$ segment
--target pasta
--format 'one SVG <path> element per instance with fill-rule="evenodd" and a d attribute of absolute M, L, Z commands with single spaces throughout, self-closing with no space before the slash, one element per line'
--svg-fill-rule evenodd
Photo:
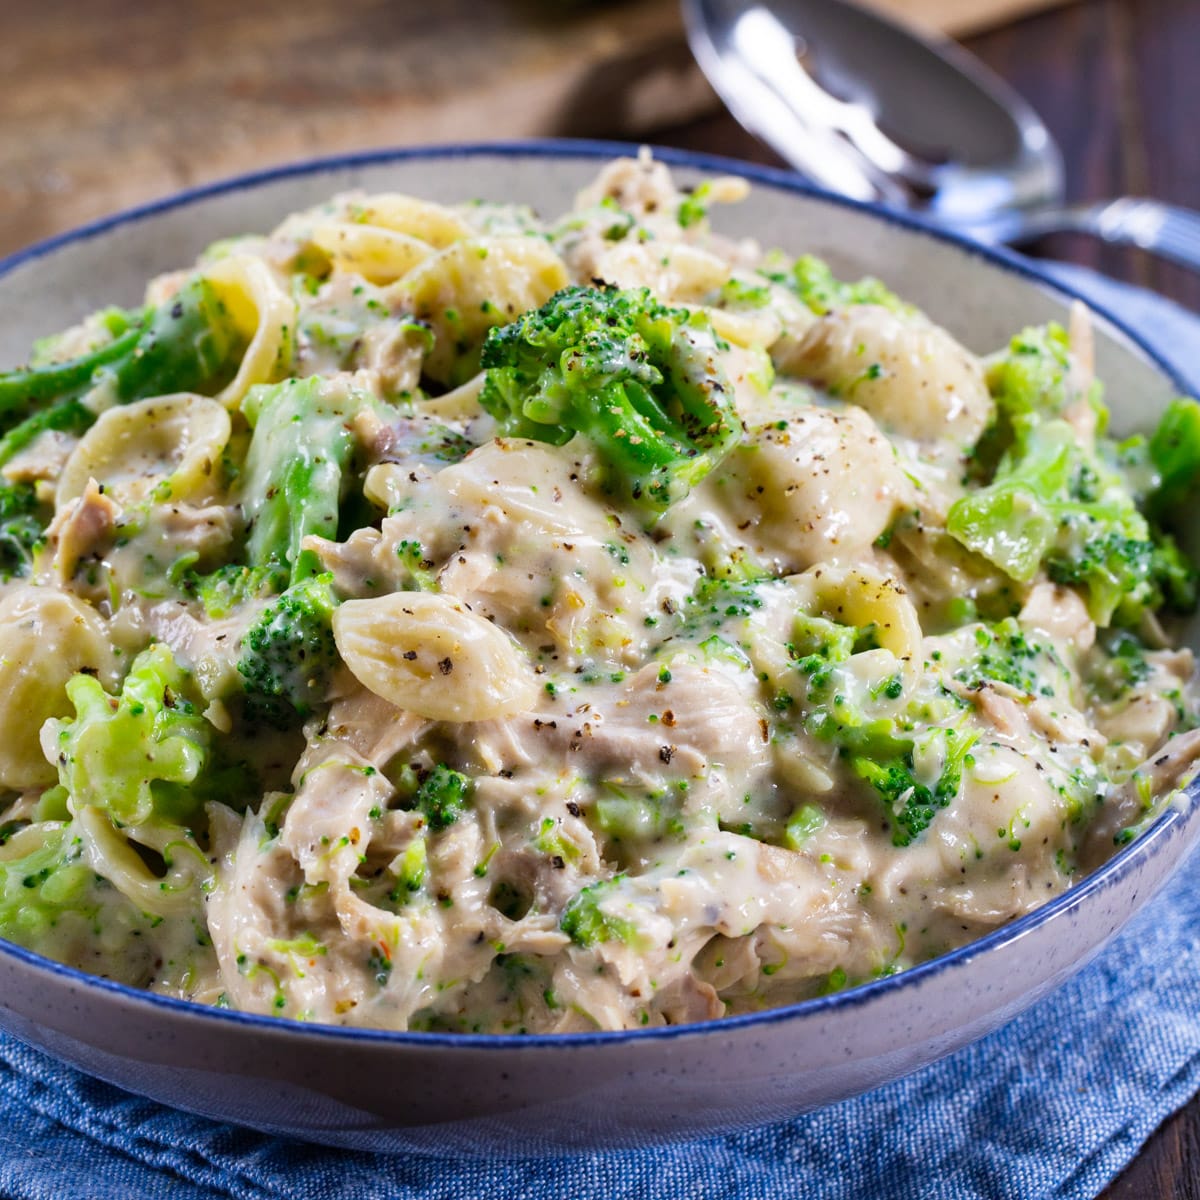
<path fill-rule="evenodd" d="M 1169 528 L 1200 484 L 1200 407 L 1180 398 L 1149 437 L 1110 438 L 1083 310 L 979 357 L 876 280 L 839 282 L 823 263 L 720 236 L 708 209 L 745 195 L 737 179 L 679 192 L 666 169 L 645 156 L 608 164 L 571 213 L 547 222 L 518 207 L 353 193 L 209 249 L 195 268 L 152 280 L 143 310 L 108 310 L 36 347 L 30 366 L 0 376 L 0 935 L 58 960 L 171 996 L 296 1019 L 397 1029 L 560 1033 L 693 1022 L 789 1003 L 881 977 L 961 945 L 1059 894 L 1152 822 L 1197 769 L 1200 723 L 1191 652 L 1171 647 L 1170 622 L 1196 605 L 1196 575 Z"/>

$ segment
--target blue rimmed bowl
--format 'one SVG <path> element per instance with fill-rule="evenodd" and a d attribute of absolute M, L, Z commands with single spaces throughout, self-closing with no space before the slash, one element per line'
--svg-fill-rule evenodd
<path fill-rule="evenodd" d="M 936 1059 L 1007 1021 L 1078 971 L 1154 895 L 1200 836 L 1195 790 L 1101 869 L 1047 905 L 962 949 L 895 976 L 801 1004 L 705 1025 L 611 1033 L 519 1037 L 392 1033 L 331 1028 L 217 1010 L 147 994 L 67 969 L 0 941 L 0 1027 L 74 1065 L 132 1091 L 211 1117 L 329 1143 L 366 1149 L 512 1155 L 635 1144 L 713 1133 L 787 1117 L 873 1088 Z M 532 204 L 546 215 L 565 210 L 602 161 L 629 148 L 591 143 L 544 142 L 386 152 L 301 164 L 186 193 L 81 229 L 0 262 L 0 364 L 19 363 L 33 340 L 109 303 L 135 304 L 149 276 L 185 264 L 220 236 L 270 229 L 284 215 L 344 189 L 399 190 L 446 202 L 479 197 Z M 827 257 L 838 272 L 878 274 L 976 351 L 993 350 L 1024 325 L 1063 318 L 1072 294 L 1015 256 L 973 245 L 881 210 L 832 197 L 781 172 L 695 155 L 661 151 L 685 184 L 715 173 L 744 174 L 754 186 L 748 202 L 720 213 L 721 231 Z M 1149 426 L 1181 384 L 1115 318 L 1100 314 L 1096 356 L 1118 430 Z"/>

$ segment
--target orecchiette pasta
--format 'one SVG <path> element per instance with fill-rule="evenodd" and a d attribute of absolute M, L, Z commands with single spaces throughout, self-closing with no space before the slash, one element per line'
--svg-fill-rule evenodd
<path fill-rule="evenodd" d="M 524 711 L 534 699 L 536 684 L 519 648 L 499 629 L 472 612 L 466 604 L 449 596 L 421 593 L 396 593 L 383 598 L 344 602 L 334 614 L 334 633 L 340 654 L 352 673 L 369 689 L 400 708 L 434 720 L 458 722 L 487 720 Z"/>
<path fill-rule="evenodd" d="M 248 344 L 235 376 L 215 398 L 229 408 L 237 405 L 253 385 L 278 379 L 285 375 L 290 362 L 297 321 L 296 305 L 281 285 L 272 267 L 264 259 L 237 253 L 221 259 L 204 269 L 204 277 L 213 285 Z"/>
<path fill-rule="evenodd" d="M 727 460 L 725 472 L 705 483 L 698 502 L 729 522 L 731 539 L 744 542 L 755 556 L 776 563 L 785 574 L 828 560 L 847 562 L 860 560 L 901 509 L 912 503 L 913 489 L 886 438 L 862 410 L 849 405 L 838 412 L 809 405 L 798 409 L 778 408 L 779 418 L 749 430 L 743 444 Z"/>
<path fill-rule="evenodd" d="M 660 299 L 668 303 L 698 303 L 715 291 L 729 278 L 729 264 L 715 254 L 684 243 L 666 249 L 653 243 L 641 244 L 622 241 L 613 245 L 595 260 L 595 275 L 607 282 L 623 288 L 647 287 Z"/>
<path fill-rule="evenodd" d="M 323 221 L 313 225 L 310 235 L 312 242 L 326 252 L 337 269 L 357 274 L 372 283 L 390 283 L 400 278 L 432 253 L 433 249 L 429 244 L 408 234 L 368 224 L 360 224 L 342 221 Z"/>
<path fill-rule="evenodd" d="M 200 396 L 178 395 L 154 398 L 107 410 L 83 437 L 64 466 L 57 485 L 56 504 L 62 508 L 83 494 L 89 480 L 96 480 L 110 493 L 127 505 L 145 501 L 153 492 L 162 500 L 186 498 L 210 487 L 231 433 L 230 415 L 221 404 Z"/>
<path fill-rule="evenodd" d="M 460 385 L 478 370 L 478 350 L 488 329 L 508 323 L 525 310 L 537 307 L 568 282 L 567 272 L 559 256 L 543 239 L 532 237 L 475 238 L 454 242 L 416 266 L 396 285 L 397 295 L 416 316 L 431 324 L 436 340 L 424 366 L 428 375 L 442 384 Z"/>
<path fill-rule="evenodd" d="M 863 630 L 871 630 L 880 647 L 890 652 L 897 661 L 908 686 L 915 684 L 922 671 L 923 643 L 921 627 L 914 607 L 896 581 L 871 569 L 860 567 L 819 566 L 791 579 L 801 611 Z"/>
<path fill-rule="evenodd" d="M 473 228 L 450 209 L 421 199 L 397 193 L 375 193 L 368 196 L 348 196 L 342 198 L 348 218 L 353 221 L 389 230 L 415 238 L 437 249 L 442 249 L 473 234 Z"/>
<path fill-rule="evenodd" d="M 922 440 L 944 439 L 959 447 L 972 446 L 992 418 L 993 406 L 978 360 L 939 327 L 922 317 L 904 316 L 876 306 L 860 305 L 833 312 L 814 323 L 784 364 L 784 369 L 827 387 L 843 400 L 863 407 L 887 429 Z"/>
<path fill-rule="evenodd" d="M 0 747 L 0 787 L 21 790 L 55 781 L 54 757 L 43 754 L 39 739 L 41 728 L 48 719 L 65 715 L 71 708 L 65 685 L 76 674 L 84 670 L 111 682 L 115 673 L 115 658 L 102 620 L 92 608 L 69 595 L 45 588 L 22 587 L 9 592 L 0 602 L 0 719 L 6 732 Z"/>

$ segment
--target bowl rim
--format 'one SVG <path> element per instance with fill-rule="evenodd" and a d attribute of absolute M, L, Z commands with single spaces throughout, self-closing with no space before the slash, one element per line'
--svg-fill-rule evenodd
<path fill-rule="evenodd" d="M 1139 835 L 1088 876 L 1039 907 L 958 948 L 904 970 L 833 993 L 789 1004 L 700 1023 L 619 1030 L 548 1034 L 446 1033 L 328 1025 L 216 1007 L 136 988 L 62 964 L 0 938 L 0 956 L 90 990 L 96 988 L 128 1003 L 165 1010 L 164 1015 L 202 1017 L 279 1036 L 295 1035 L 420 1048 L 435 1047 L 470 1052 L 577 1048 L 726 1034 L 852 1010 L 905 987 L 912 988 L 950 970 L 960 969 L 991 950 L 1009 946 L 1116 883 L 1180 831 L 1200 801 L 1200 776 L 1182 790 L 1187 804 L 1172 803 Z M 1117 316 L 1014 251 L 982 243 L 911 214 L 832 193 L 782 169 L 712 154 L 635 142 L 544 138 L 384 148 L 302 159 L 192 187 L 108 215 L 31 244 L 0 259 L 0 281 L 20 267 L 110 231 L 217 196 L 251 190 L 281 180 L 415 160 L 534 157 L 602 162 L 648 146 L 655 159 L 668 165 L 743 177 L 754 184 L 870 215 L 877 220 L 944 243 L 1067 300 L 1080 300 L 1117 331 L 1182 394 L 1193 391 L 1176 369 Z"/>

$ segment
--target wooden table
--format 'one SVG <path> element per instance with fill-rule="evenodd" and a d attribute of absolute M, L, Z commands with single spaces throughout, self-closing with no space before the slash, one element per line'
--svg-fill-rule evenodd
<path fill-rule="evenodd" d="M 724 116 L 692 68 L 671 0 L 600 4 L 577 0 L 441 0 L 436 7 L 397 0 L 343 0 L 336 6 L 281 0 L 192 0 L 188 5 L 141 0 L 5 0 L 0 52 L 0 254 L 103 213 L 186 185 L 292 157 L 408 141 L 468 140 L 538 133 L 644 139 L 773 163 L 773 156 Z M 1035 104 L 1064 148 L 1071 200 L 1134 193 L 1200 207 L 1200 155 L 1195 150 L 1200 109 L 1200 2 L 1196 0 L 1086 0 L 970 37 L 967 44 Z M 1105 1200 L 1200 1198 L 1200 1103 L 1198 1098 L 1162 1127 L 1122 1177 L 1104 1193 Z M 1200 277 L 1082 239 L 1063 238 L 1045 249 L 1158 290 L 1200 311 Z M 575 80 L 561 66 L 613 59 L 632 38 L 638 46 L 641 91 L 606 70 Z M 460 81 L 437 72 L 447 60 L 475 85 L 469 104 Z M 455 31 L 455 58 L 439 50 L 438 31 Z M 1035 6 L 1043 0 L 1011 0 L 1008 11 Z"/>

